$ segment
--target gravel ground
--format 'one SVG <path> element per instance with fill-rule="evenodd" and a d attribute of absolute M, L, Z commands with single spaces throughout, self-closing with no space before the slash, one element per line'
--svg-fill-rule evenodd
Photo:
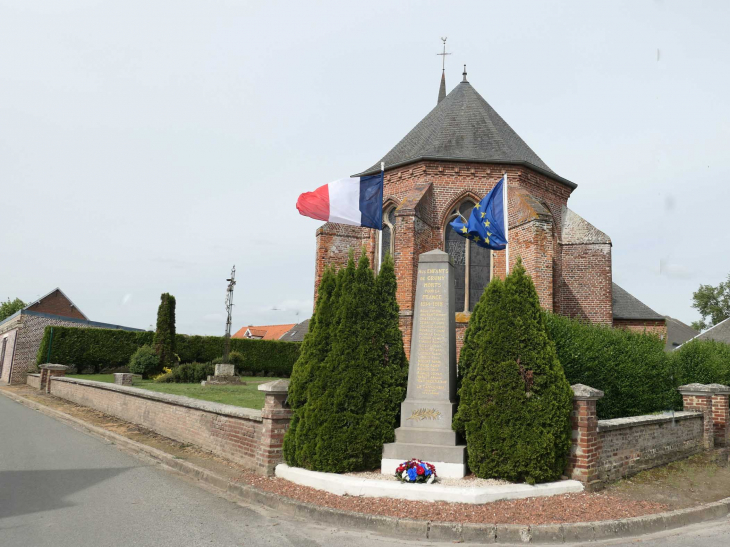
<path fill-rule="evenodd" d="M 461 479 L 447 478 L 439 478 L 437 483 L 446 486 L 469 487 L 481 487 L 507 485 L 510 482 L 496 479 L 481 479 L 470 475 Z M 384 475 L 377 471 L 371 472 L 359 472 L 347 473 L 344 475 L 365 479 L 369 479 L 389 481 L 397 481 L 398 479 L 393 475 Z"/>
<path fill-rule="evenodd" d="M 490 523 L 501 524 L 540 524 L 597 521 L 626 518 L 661 512 L 669 509 L 665 504 L 636 500 L 628 500 L 602 493 L 585 493 L 507 501 L 494 502 L 482 505 L 411 501 L 386 498 L 372 498 L 335 495 L 308 487 L 298 485 L 280 478 L 266 478 L 246 472 L 238 479 L 260 489 L 301 501 L 327 507 L 355 512 L 402 518 L 448 522 Z"/>

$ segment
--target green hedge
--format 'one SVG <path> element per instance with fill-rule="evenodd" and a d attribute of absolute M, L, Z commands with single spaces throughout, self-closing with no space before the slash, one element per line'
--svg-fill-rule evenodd
<path fill-rule="evenodd" d="M 173 368 L 171 372 L 162 375 L 156 378 L 154 382 L 165 383 L 199 383 L 207 379 L 208 376 L 214 375 L 215 371 L 215 365 L 208 363 L 198 363 L 194 362 L 180 365 Z"/>
<path fill-rule="evenodd" d="M 672 369 L 678 385 L 693 383 L 701 383 L 705 384 L 716 383 L 730 385 L 730 345 L 711 340 L 696 340 L 687 343 L 671 353 Z"/>
<path fill-rule="evenodd" d="M 656 336 L 603 326 L 588 324 L 546 312 L 548 332 L 555 344 L 558 356 L 570 385 L 580 383 L 604 391 L 605 395 L 596 405 L 600 419 L 608 419 L 646 414 L 671 409 L 681 409 L 681 398 L 676 391 L 679 379 L 675 378 L 673 360 L 664 350 L 664 343 Z"/>
<path fill-rule="evenodd" d="M 53 333 L 50 362 L 60 364 L 75 365 L 78 371 L 93 369 L 95 373 L 105 369 L 127 366 L 130 358 L 137 348 L 143 345 L 152 343 L 154 333 L 79 327 L 56 327 L 46 327 L 36 360 L 39 365 L 48 361 L 48 350 L 51 328 Z M 241 339 L 231 339 L 231 350 L 243 355 L 244 363 L 241 369 L 256 374 L 261 373 L 284 377 L 288 377 L 299 355 L 300 343 L 277 341 Z M 176 338 L 176 349 L 182 363 L 198 362 L 202 363 L 211 362 L 223 354 L 224 338 L 212 336 L 190 336 L 178 334 Z"/>

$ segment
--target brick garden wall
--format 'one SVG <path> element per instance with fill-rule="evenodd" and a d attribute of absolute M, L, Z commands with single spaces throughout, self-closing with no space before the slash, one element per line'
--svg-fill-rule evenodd
<path fill-rule="evenodd" d="M 637 473 L 641 471 L 691 456 L 703 450 L 703 415 L 697 412 L 677 412 L 674 417 L 668 416 L 644 416 L 598 421 L 598 437 L 600 449 L 597 466 L 597 479 L 604 482 L 616 480 Z"/>
<path fill-rule="evenodd" d="M 162 435 L 181 442 L 189 443 L 240 464 L 261 474 L 271 474 L 276 464 L 281 461 L 281 446 L 289 421 L 288 409 L 278 413 L 265 406 L 263 411 L 269 418 L 262 416 L 262 411 L 154 392 L 137 388 L 69 378 L 53 378 L 51 382 L 51 394 L 144 427 Z"/>
<path fill-rule="evenodd" d="M 41 381 L 40 374 L 28 374 L 26 378 L 26 381 L 27 385 L 39 390 L 41 389 Z"/>

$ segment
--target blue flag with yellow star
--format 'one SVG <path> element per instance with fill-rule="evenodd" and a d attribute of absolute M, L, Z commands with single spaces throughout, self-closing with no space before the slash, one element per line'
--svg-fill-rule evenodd
<path fill-rule="evenodd" d="M 504 220 L 504 193 L 503 189 L 504 181 L 504 176 L 495 186 L 474 208 L 466 224 L 463 217 L 455 219 L 450 225 L 459 235 L 474 242 L 481 247 L 496 250 L 504 250 L 508 244 Z"/>

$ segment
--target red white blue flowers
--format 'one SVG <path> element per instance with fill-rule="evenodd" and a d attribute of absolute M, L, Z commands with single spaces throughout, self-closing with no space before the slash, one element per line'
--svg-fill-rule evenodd
<path fill-rule="evenodd" d="M 429 463 L 416 459 L 412 459 L 404 462 L 397 467 L 395 475 L 401 482 L 416 483 L 425 483 L 430 484 L 434 482 L 437 478 L 435 466 Z"/>

